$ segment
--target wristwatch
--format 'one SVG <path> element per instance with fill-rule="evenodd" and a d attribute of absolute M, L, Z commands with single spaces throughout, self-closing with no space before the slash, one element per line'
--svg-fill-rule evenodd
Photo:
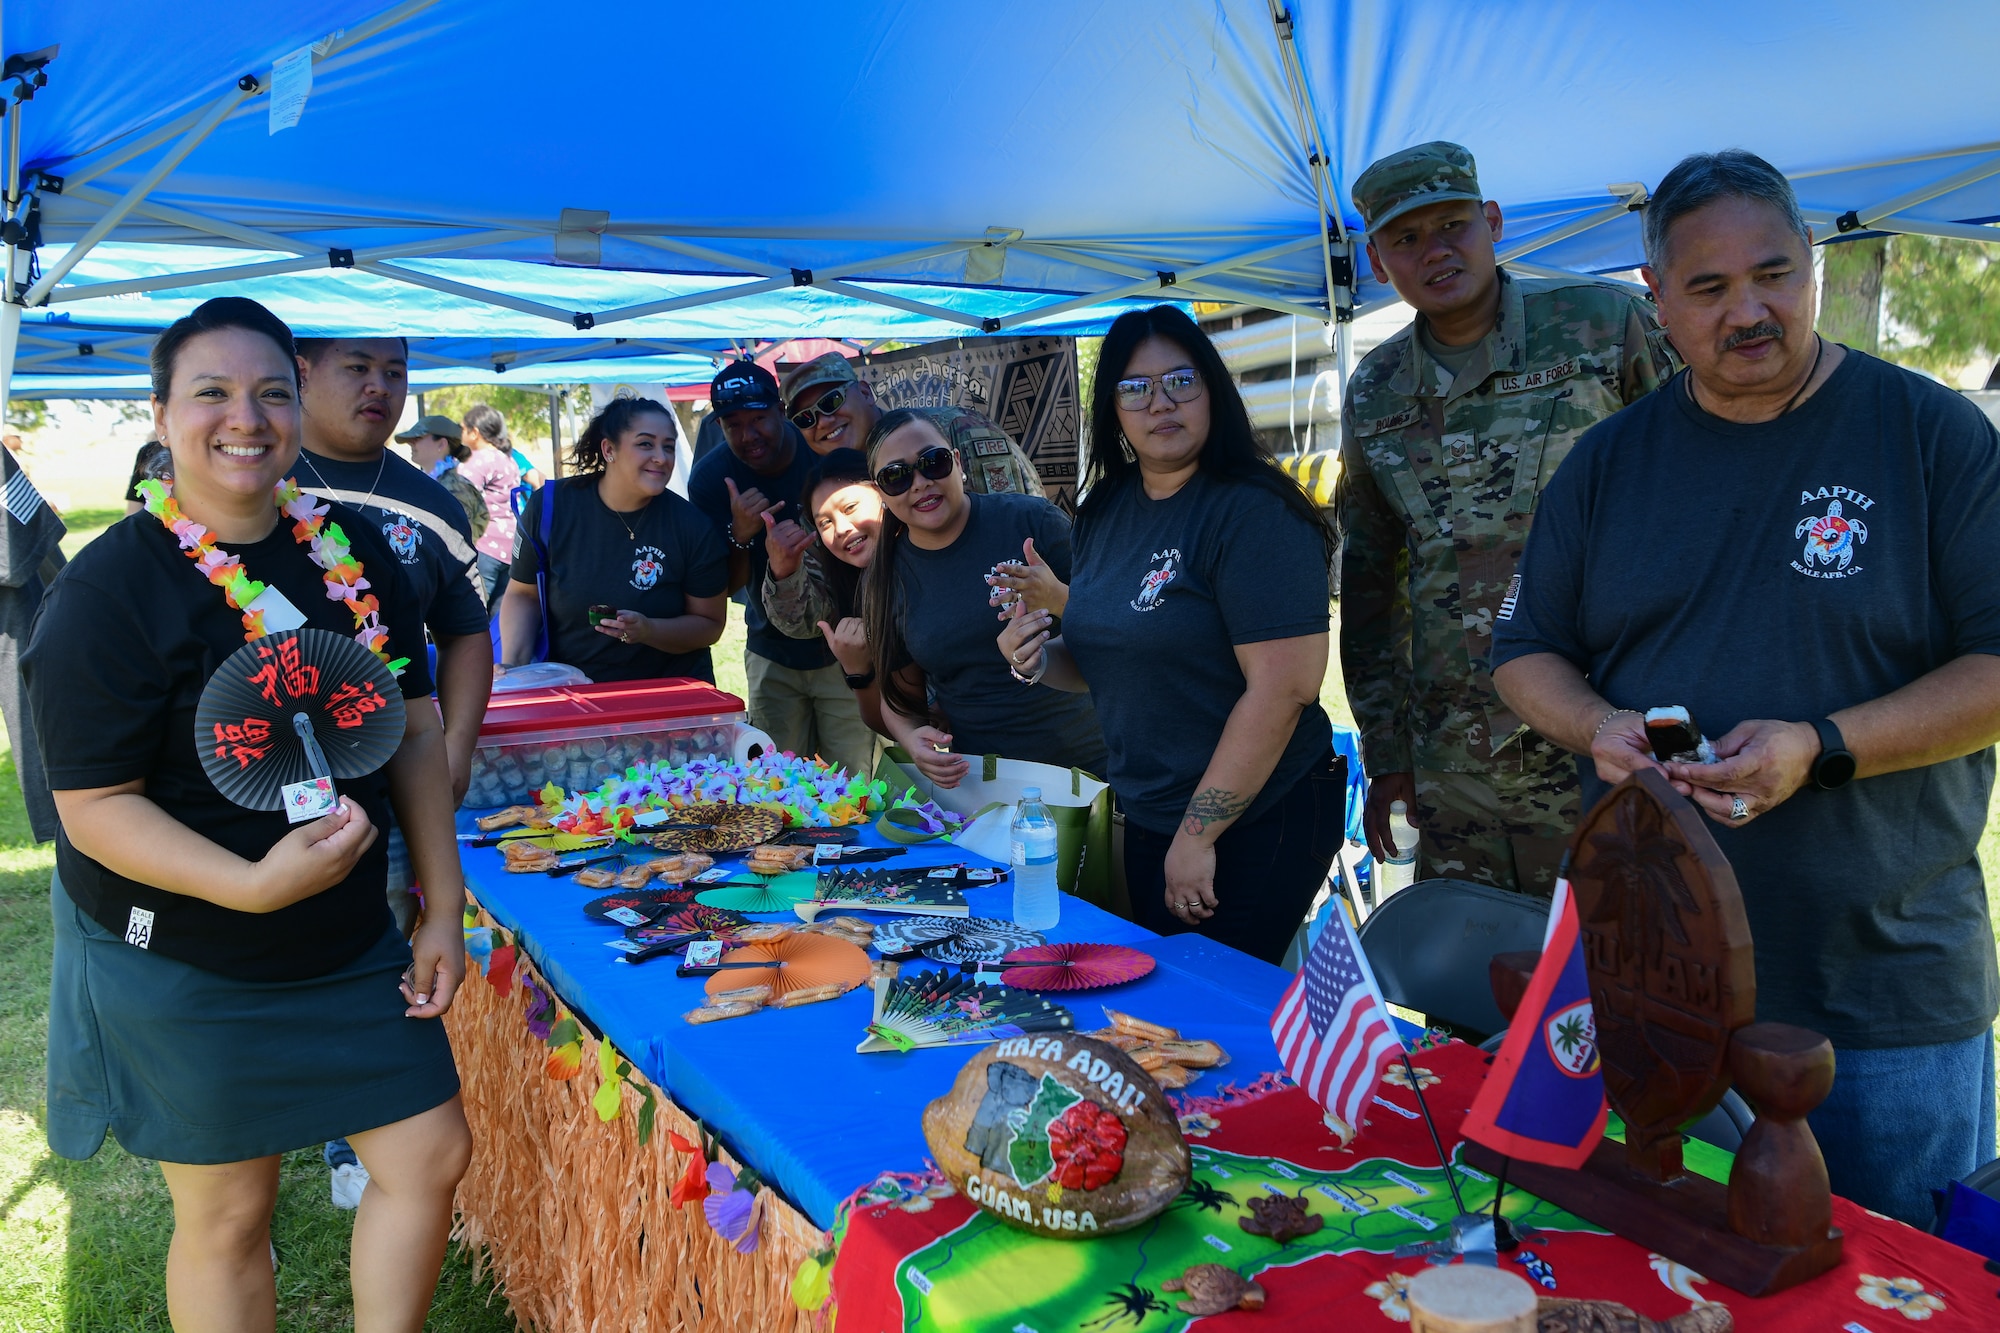
<path fill-rule="evenodd" d="M 876 674 L 872 667 L 865 674 L 859 674 L 843 673 L 846 685 L 851 690 L 858 691 L 866 688 L 875 682 Z"/>
<path fill-rule="evenodd" d="M 1830 719 L 1823 718 L 1811 723 L 1818 734 L 1822 751 L 1813 763 L 1810 774 L 1811 781 L 1822 790 L 1835 790 L 1845 785 L 1855 776 L 1857 760 L 1846 747 L 1841 732 Z"/>

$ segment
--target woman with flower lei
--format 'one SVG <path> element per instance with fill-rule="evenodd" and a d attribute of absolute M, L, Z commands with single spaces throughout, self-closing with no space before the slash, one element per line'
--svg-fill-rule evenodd
<path fill-rule="evenodd" d="M 352 1265 L 357 1329 L 420 1328 L 448 1239 L 453 1193 L 471 1149 L 450 1050 L 441 1022 L 463 975 L 462 895 L 442 726 L 432 706 L 420 619 L 387 543 L 354 514 L 304 497 L 288 479 L 301 439 L 297 362 L 290 330 L 255 302 L 230 297 L 208 302 L 158 337 L 152 365 L 156 430 L 173 457 L 173 481 L 144 483 L 145 505 L 80 552 L 50 592 L 22 666 L 61 823 L 52 895 L 56 941 L 49 1041 L 48 1141 L 59 1156 L 89 1158 L 109 1131 L 133 1154 L 159 1159 L 176 1211 L 166 1275 L 168 1313 L 178 1330 L 270 1327 L 276 1299 L 268 1234 L 283 1152 L 346 1136 L 372 1176 L 354 1231 Z M 197 735 L 193 712 L 212 674 L 247 642 L 302 625 L 352 636 L 396 671 L 409 704 L 404 739 L 381 771 L 342 782 L 335 811 L 307 824 L 230 803 L 206 777 L 204 751 L 258 763 L 274 739 L 255 720 Z M 423 924 L 406 944 L 385 905 L 386 845 L 377 835 L 393 807 L 427 898 Z"/>

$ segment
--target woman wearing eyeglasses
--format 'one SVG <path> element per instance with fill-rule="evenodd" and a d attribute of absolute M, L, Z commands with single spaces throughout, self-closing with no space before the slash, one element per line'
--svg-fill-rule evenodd
<path fill-rule="evenodd" d="M 957 454 L 933 422 L 919 411 L 900 409 L 884 414 L 867 439 L 867 459 L 887 510 L 863 588 L 864 628 L 879 667 L 884 731 L 908 751 L 921 772 L 942 787 L 955 787 L 970 767 L 966 755 L 991 754 L 1100 772 L 1107 753 L 1089 700 L 1055 690 L 1020 685 L 992 650 L 993 614 L 985 581 L 994 565 L 1021 552 L 1029 538 L 1059 578 L 1069 575 L 1070 539 L 1068 519 L 1044 498 L 1005 494 L 967 495 Z M 929 697 L 949 722 L 949 733 L 931 723 Z"/>
<path fill-rule="evenodd" d="M 1331 532 L 1309 499 L 1256 444 L 1242 399 L 1213 345 L 1185 313 L 1164 305 L 1122 315 L 1106 334 L 1092 397 L 1090 484 L 1079 510 L 1066 616 L 1060 628 L 1040 609 L 1021 613 L 1000 636 L 1001 651 L 1027 679 L 1092 696 L 1110 753 L 1108 778 L 1126 813 L 1125 871 L 1140 923 L 1164 935 L 1192 929 L 1267 961 L 1278 962 L 1324 880 L 1345 826 L 1345 787 L 1332 760 L 1330 722 L 1316 700 L 1328 662 Z"/>

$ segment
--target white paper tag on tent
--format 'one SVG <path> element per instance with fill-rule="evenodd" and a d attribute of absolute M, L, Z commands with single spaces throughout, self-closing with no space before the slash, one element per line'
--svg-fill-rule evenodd
<path fill-rule="evenodd" d="M 267 584 L 264 590 L 243 609 L 262 613 L 265 634 L 276 634 L 306 626 L 306 617 L 276 586 Z"/>
<path fill-rule="evenodd" d="M 312 86 L 313 46 L 308 44 L 274 61 L 269 110 L 269 134 L 273 135 L 297 125 Z"/>

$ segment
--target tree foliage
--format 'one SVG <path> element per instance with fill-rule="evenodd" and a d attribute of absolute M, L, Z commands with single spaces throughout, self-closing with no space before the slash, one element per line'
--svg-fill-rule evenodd
<path fill-rule="evenodd" d="M 462 420 L 466 411 L 475 404 L 486 403 L 501 413 L 511 434 L 517 441 L 547 440 L 550 434 L 548 393 L 545 386 L 463 385 L 424 391 L 424 411 Z M 587 386 L 569 386 L 573 404 L 579 401 L 587 407 L 590 395 Z M 566 442 L 571 427 L 565 423 Z"/>
<path fill-rule="evenodd" d="M 1932 371 L 1953 371 L 1975 360 L 2000 355 L 2000 270 L 1991 247 L 1981 242 L 1901 234 L 1890 244 L 1884 275 L 1886 313 L 1902 336 L 1884 349 L 1893 360 Z"/>

